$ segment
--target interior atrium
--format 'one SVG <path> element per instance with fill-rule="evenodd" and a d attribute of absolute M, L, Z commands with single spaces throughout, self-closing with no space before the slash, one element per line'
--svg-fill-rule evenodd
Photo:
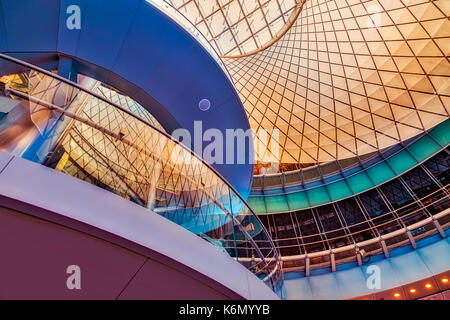
<path fill-rule="evenodd" d="M 106 3 L 100 0 L 0 0 L 0 253 L 0 299 L 113 299 L 450 300 L 450 79 L 450 0 L 111 0 Z M 34 257 L 40 257 L 33 264 L 40 277 L 25 272 Z M 81 280 L 74 276 L 82 270 Z"/>

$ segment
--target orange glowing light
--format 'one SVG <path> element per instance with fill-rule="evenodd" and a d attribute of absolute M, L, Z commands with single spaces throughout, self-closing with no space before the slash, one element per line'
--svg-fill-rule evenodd
<path fill-rule="evenodd" d="M 448 283 L 448 278 L 442 278 L 441 281 L 443 283 Z"/>
<path fill-rule="evenodd" d="M 394 297 L 398 298 L 399 296 L 400 298 L 400 294 L 398 293 L 394 293 Z"/>
<path fill-rule="evenodd" d="M 429 283 L 428 283 L 424 285 L 426 286 L 425 287 L 428 289 L 429 289 L 433 286 Z"/>
<path fill-rule="evenodd" d="M 411 294 L 412 292 L 413 294 L 416 293 L 416 289 L 413 288 L 409 290 Z"/>

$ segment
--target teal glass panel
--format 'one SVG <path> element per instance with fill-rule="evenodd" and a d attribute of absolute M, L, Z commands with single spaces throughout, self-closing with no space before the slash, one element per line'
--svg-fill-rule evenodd
<path fill-rule="evenodd" d="M 345 181 L 341 180 L 336 182 L 332 183 L 327 186 L 328 192 L 330 196 L 332 201 L 334 201 L 345 198 L 352 195 L 352 192 Z"/>
<path fill-rule="evenodd" d="M 311 206 L 315 206 L 323 204 L 331 201 L 326 189 L 322 186 L 323 187 L 319 187 L 311 189 L 306 191 L 310 202 Z"/>
<path fill-rule="evenodd" d="M 425 135 L 418 140 L 412 144 L 407 148 L 416 159 L 420 162 L 425 160 L 432 155 L 440 150 L 441 148 L 432 138 L 427 135 Z"/>
<path fill-rule="evenodd" d="M 289 211 L 289 206 L 288 208 L 287 200 L 285 195 L 273 195 L 269 196 L 264 196 L 265 199 L 267 211 L 269 213 L 282 212 Z"/>
<path fill-rule="evenodd" d="M 257 196 L 253 197 L 249 197 L 247 201 L 252 210 L 256 213 L 266 213 L 264 198 L 263 196 Z"/>
<path fill-rule="evenodd" d="M 309 207 L 309 203 L 305 191 L 301 191 L 299 192 L 291 193 L 286 195 L 289 206 L 292 210 L 298 210 L 302 209 L 307 208 Z"/>
<path fill-rule="evenodd" d="M 446 147 L 450 142 L 450 119 L 447 120 L 438 125 L 429 132 L 433 137 L 434 138 L 442 145 L 440 146 Z"/>
<path fill-rule="evenodd" d="M 351 189 L 354 194 L 364 191 L 370 188 L 374 187 L 374 186 L 369 178 L 365 172 L 361 172 L 359 173 L 351 176 L 347 178 L 347 181 Z"/>
<path fill-rule="evenodd" d="M 395 177 L 395 173 L 393 172 L 385 161 L 383 161 L 367 169 L 367 173 L 375 185 L 378 185 L 382 183 Z"/>
<path fill-rule="evenodd" d="M 396 174 L 400 174 L 410 169 L 414 166 L 418 164 L 416 161 L 407 150 L 403 150 L 398 153 L 387 159 L 388 162 L 392 169 Z"/>

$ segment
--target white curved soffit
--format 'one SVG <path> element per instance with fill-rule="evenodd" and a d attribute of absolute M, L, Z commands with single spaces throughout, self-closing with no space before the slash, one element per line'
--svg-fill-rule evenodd
<path fill-rule="evenodd" d="M 278 299 L 274 292 L 243 266 L 214 246 L 185 229 L 149 210 L 139 206 L 112 193 L 80 180 L 39 164 L 0 151 L 0 195 L 42 208 L 111 233 L 153 250 L 185 265 L 218 282 L 246 299 Z"/>

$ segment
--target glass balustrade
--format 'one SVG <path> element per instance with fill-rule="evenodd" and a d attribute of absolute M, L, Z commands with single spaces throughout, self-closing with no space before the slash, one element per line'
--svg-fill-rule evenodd
<path fill-rule="evenodd" d="M 273 243 L 264 226 L 240 196 L 216 171 L 186 147 L 146 120 L 140 117 L 127 107 L 116 104 L 86 88 L 71 82 L 54 74 L 0 53 L 0 149 L 41 164 L 103 188 L 148 209 L 150 214 L 156 213 L 182 226 L 206 240 L 244 265 L 280 295 L 283 278 L 280 261 Z M 90 86 L 93 90 L 98 83 Z"/>

